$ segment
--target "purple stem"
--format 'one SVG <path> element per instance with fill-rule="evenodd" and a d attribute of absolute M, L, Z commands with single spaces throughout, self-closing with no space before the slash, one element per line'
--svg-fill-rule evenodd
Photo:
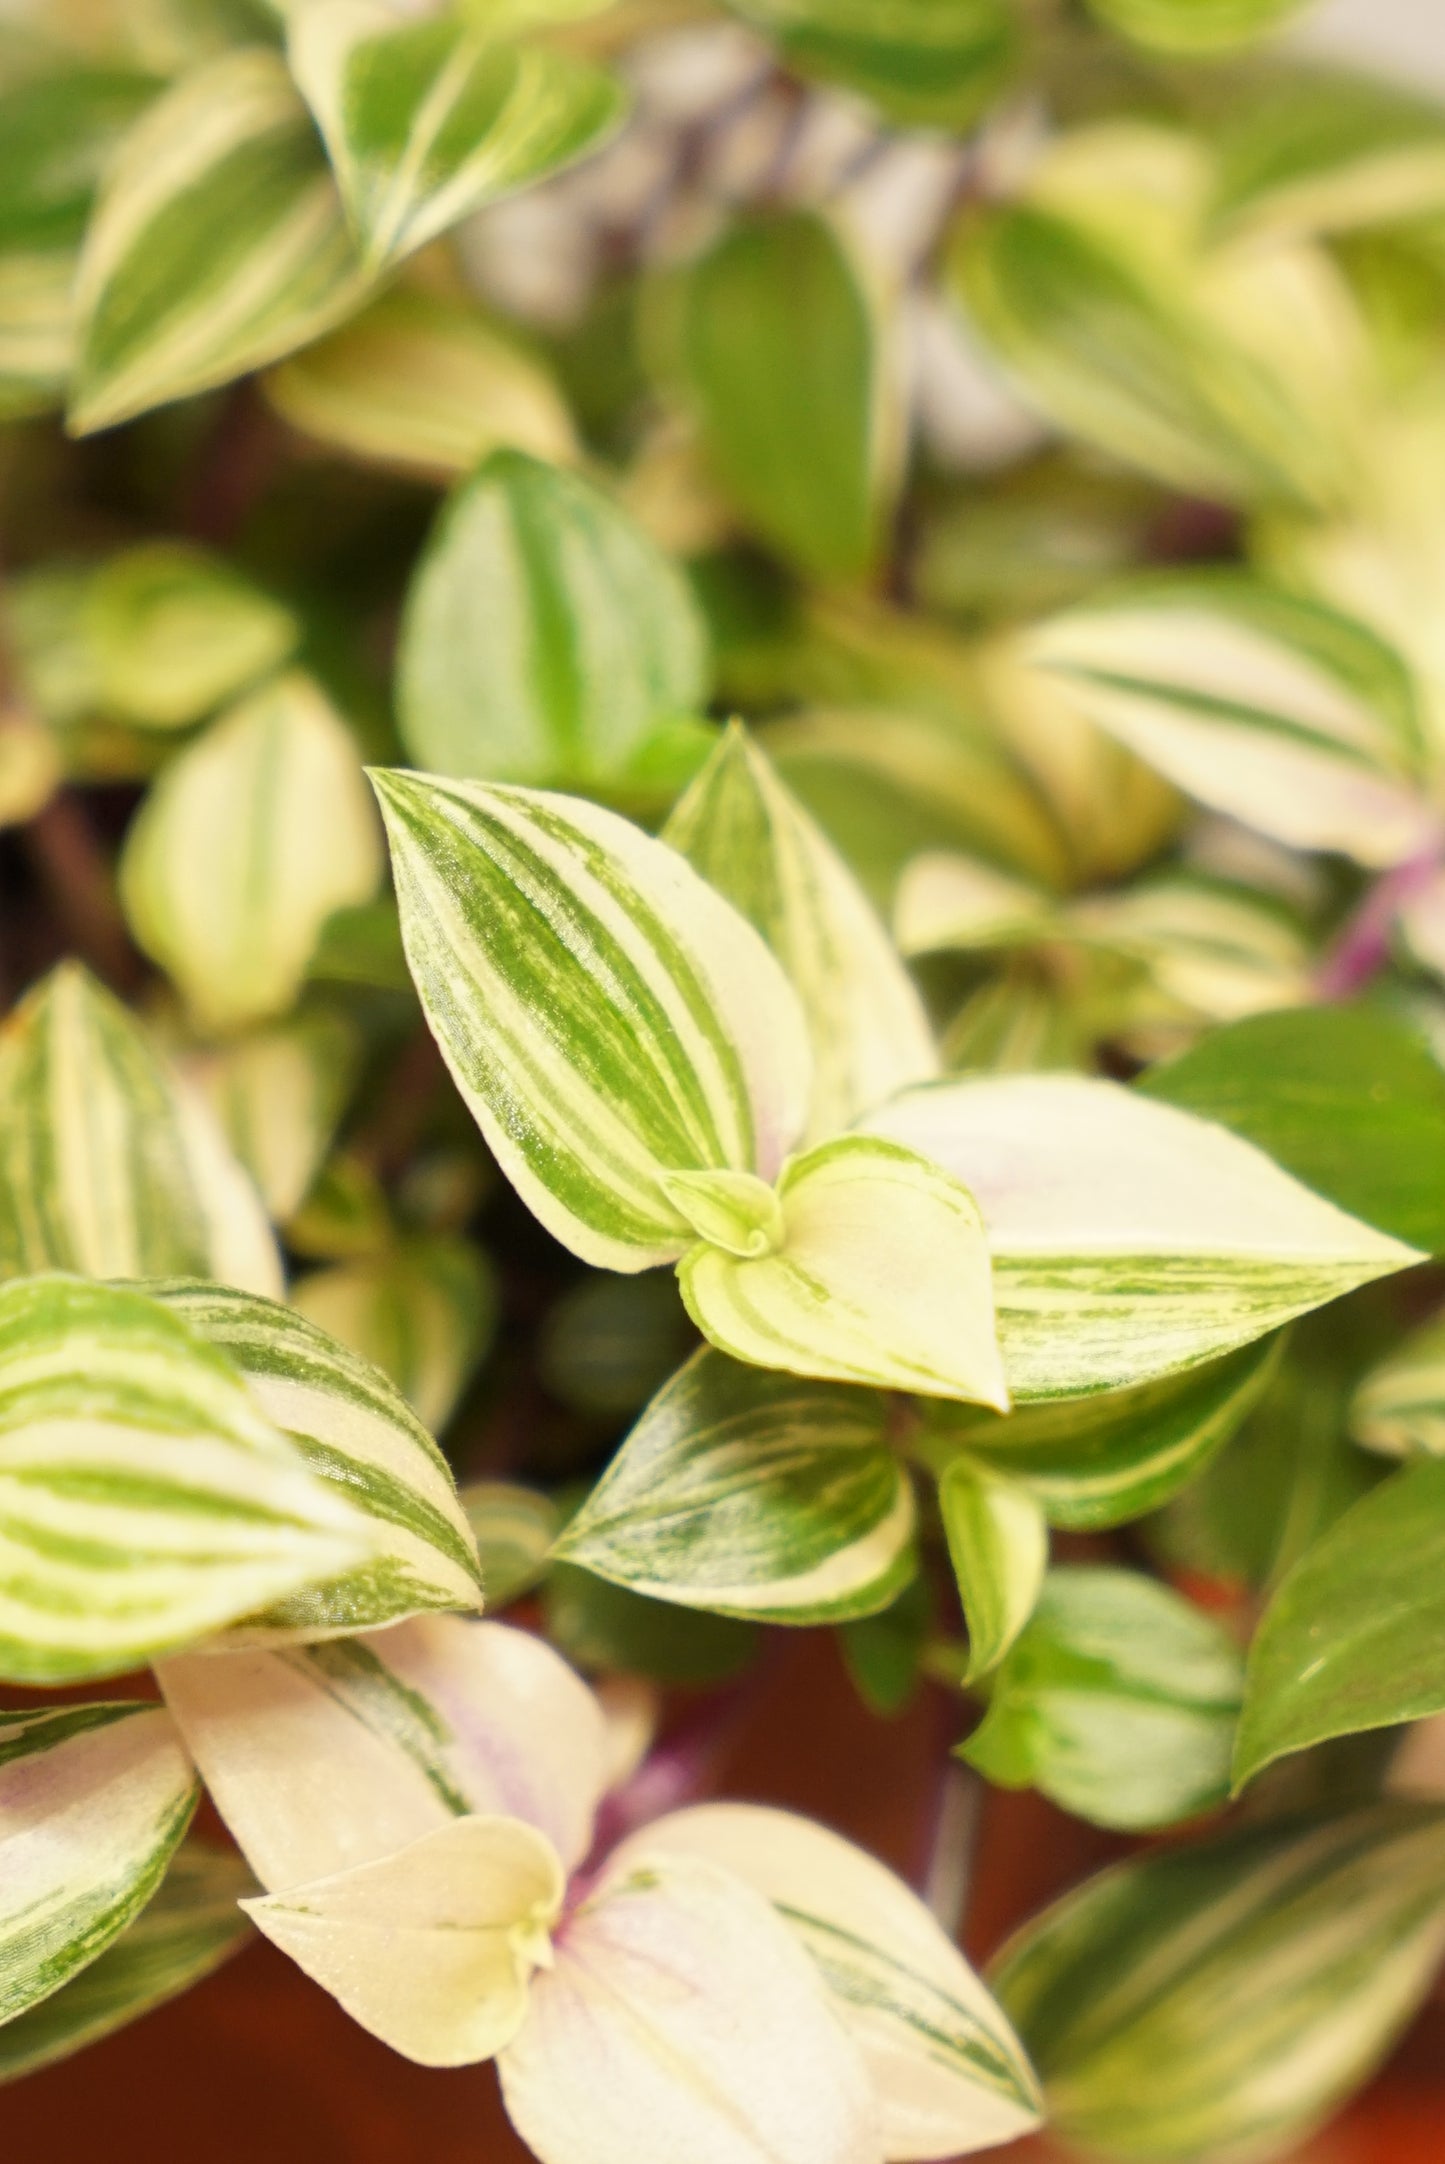
<path fill-rule="evenodd" d="M 1423 851 L 1383 874 L 1372 886 L 1318 970 L 1315 989 L 1321 1000 L 1344 1001 L 1361 993 L 1387 965 L 1396 918 L 1404 905 L 1427 886 L 1441 870 L 1445 839 L 1437 835 Z"/>

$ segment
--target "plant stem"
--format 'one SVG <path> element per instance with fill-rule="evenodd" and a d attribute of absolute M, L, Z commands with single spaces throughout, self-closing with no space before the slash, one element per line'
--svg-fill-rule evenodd
<path fill-rule="evenodd" d="M 1383 874 L 1370 889 L 1319 968 L 1315 988 L 1321 1000 L 1342 1001 L 1358 996 L 1383 971 L 1389 960 L 1395 921 L 1403 905 L 1425 888 L 1442 867 L 1442 840 L 1436 837 L 1423 851 Z"/>

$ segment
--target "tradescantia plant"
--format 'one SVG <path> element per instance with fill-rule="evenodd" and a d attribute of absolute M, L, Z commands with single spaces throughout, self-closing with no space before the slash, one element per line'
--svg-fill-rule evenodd
<path fill-rule="evenodd" d="M 494 2061 L 519 2143 L 547 2164 L 864 2164 L 958 2157 L 1028 2136 L 1129 2164 L 1284 2158 L 1367 2079 L 1429 1996 L 1445 1946 L 1445 1654 L 1445 762 L 1445 109 L 1284 40 L 1289 0 L 420 0 L 18 0 L 0 30 L 0 2083 L 36 2075 L 173 1998 L 262 1936 L 389 2050 L 430 2068 Z M 1108 1830 L 1110 1868 L 1019 1893 L 989 1878 L 1023 1809 Z M 826 1823 L 727 1793 L 719 1761 L 744 1731 L 827 1797 Z M 910 1824 L 914 1886 L 858 1844 L 859 1755 Z M 820 1743 L 810 1678 L 842 1668 L 853 1725 Z"/>

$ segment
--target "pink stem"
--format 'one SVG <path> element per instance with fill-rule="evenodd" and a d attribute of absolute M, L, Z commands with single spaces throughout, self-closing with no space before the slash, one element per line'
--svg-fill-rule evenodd
<path fill-rule="evenodd" d="M 1442 841 L 1438 836 L 1420 853 L 1383 874 L 1370 889 L 1318 970 L 1315 988 L 1320 999 L 1332 1001 L 1348 1000 L 1364 990 L 1387 965 L 1396 917 L 1405 904 L 1428 885 L 1442 867 Z"/>

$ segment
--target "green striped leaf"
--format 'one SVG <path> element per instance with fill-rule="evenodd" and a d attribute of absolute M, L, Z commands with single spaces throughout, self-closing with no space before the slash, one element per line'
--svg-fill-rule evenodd
<path fill-rule="evenodd" d="M 1032 1785 L 1063 1808 L 1096 1824 L 1135 1832 L 1170 1824 L 1224 1801 L 1243 1688 L 1243 1657 L 1227 1630 L 1174 1592 L 1137 1572 L 1091 1567 L 1066 1567 L 1049 1572 L 1035 1609 L 990 1682 L 988 1712 L 958 1753 L 991 1781 L 1008 1789 Z"/>
<path fill-rule="evenodd" d="M 458 1498 L 476 1541 L 488 1611 L 504 1606 L 534 1587 L 545 1574 L 548 1556 L 561 1525 L 561 1513 L 549 1497 L 513 1482 L 481 1481 L 465 1484 Z"/>
<path fill-rule="evenodd" d="M 914 1572 L 915 1504 L 908 1474 L 889 1448 L 887 1404 L 877 1393 L 793 1380 L 742 1366 L 707 1348 L 694 1356 L 652 1402 L 557 1545 L 555 1554 L 619 1584 L 682 1605 L 794 1625 L 840 1620 L 885 1608 Z"/>
<path fill-rule="evenodd" d="M 860 580 L 877 559 L 900 474 L 903 431 L 894 366 L 881 309 L 851 253 L 829 221 L 810 211 L 739 222 L 683 276 L 675 298 L 676 363 L 685 395 L 695 411 L 709 463 L 751 527 L 806 572 L 822 579 Z"/>
<path fill-rule="evenodd" d="M 1025 1487 L 963 1457 L 946 1466 L 939 1483 L 939 1508 L 968 1633 L 968 1658 L 963 1680 L 970 1684 L 997 1667 L 1030 1619 L 1044 1583 L 1049 1551 L 1047 1522 L 1040 1505 Z"/>
<path fill-rule="evenodd" d="M 75 258 L 70 250 L 0 252 L 0 422 L 48 410 L 62 403 L 73 359 Z"/>
<path fill-rule="evenodd" d="M 77 964 L 63 964 L 21 1001 L 0 1032 L 0 1276 L 23 1276 L 58 1268 L 101 1279 L 193 1274 L 272 1294 L 281 1290 L 280 1261 L 257 1195 L 202 1102 L 171 1072 L 137 1020 Z"/>
<path fill-rule="evenodd" d="M 808 1134 L 825 1140 L 900 1088 L 937 1074 L 937 1054 L 919 996 L 853 874 L 739 723 L 733 724 L 666 824 L 663 836 L 756 927 L 782 965 L 800 998 L 814 1049 L 814 1091 Z"/>
<path fill-rule="evenodd" d="M 1277 1369 L 1282 1339 L 1265 1338 L 1223 1358 L 1134 1388 L 1028 1406 L 1002 1417 L 933 1400 L 922 1406 L 925 1427 L 908 1445 L 912 1456 L 944 1472 L 959 1458 L 976 1463 L 1032 1496 L 1052 1525 L 1077 1532 L 1120 1525 L 1160 1506 L 1204 1468 L 1254 1408 Z"/>
<path fill-rule="evenodd" d="M 1179 490 L 1224 503 L 1280 502 L 1323 507 L 1348 487 L 1348 454 L 1362 399 L 1360 328 L 1346 294 L 1323 258 L 1294 243 L 1206 246 L 1205 217 L 1211 174 L 1202 145 L 1160 128 L 1121 122 L 1064 135 L 1032 171 L 1026 198 L 968 212 L 956 232 L 950 272 L 971 321 L 1033 404 L 1069 433 Z"/>
<path fill-rule="evenodd" d="M 788 1812 L 752 1805 L 709 1804 L 667 1816 L 636 1837 L 635 1852 L 688 1853 L 716 1864 L 769 1899 L 810 1955 L 844 2024 L 863 2054 L 881 2111 L 882 2152 L 892 2159 L 955 2156 L 1014 2140 L 1039 2122 L 1041 2099 L 1033 2071 L 1005 2016 L 921 1901 L 890 1870 L 833 1832 Z"/>
<path fill-rule="evenodd" d="M 733 1168 L 772 1178 L 802 1126 L 810 1076 L 808 1051 L 795 995 L 760 938 L 681 858 L 616 815 L 578 799 L 380 771 L 374 777 L 387 825 L 408 960 L 427 1018 L 459 1089 L 505 1174 L 550 1232 L 587 1262 L 632 1272 L 679 1257 L 691 1244 L 690 1223 L 662 1192 L 662 1173 Z"/>
<path fill-rule="evenodd" d="M 579 449 L 568 410 L 543 361 L 476 308 L 427 291 L 406 289 L 385 293 L 353 320 L 268 372 L 261 385 L 269 402 L 293 428 L 343 455 L 449 481 L 471 472 L 484 457 L 502 445 L 567 464 Z"/>
<path fill-rule="evenodd" d="M 414 1237 L 388 1247 L 387 1251 L 304 1277 L 294 1288 L 293 1303 L 303 1315 L 387 1374 L 426 1428 L 440 1433 L 491 1344 L 497 1321 L 498 1295 L 492 1267 L 480 1250 L 461 1238 L 439 1235 Z"/>
<path fill-rule="evenodd" d="M 1350 1409 L 1350 1426 L 1355 1439 L 1369 1448 L 1393 1456 L 1406 1457 L 1422 1454 L 1445 1458 L 1445 1319 L 1437 1315 L 1414 1332 L 1385 1360 L 1369 1372 L 1356 1391 Z"/>
<path fill-rule="evenodd" d="M 1433 831 L 1434 817 L 1419 782 L 1425 747 L 1410 678 L 1396 655 L 1364 627 L 1321 607 L 1238 576 L 1152 578 L 1054 618 L 1031 632 L 1024 650 L 1032 665 L 1057 679 L 1079 709 L 1191 795 L 1296 848 L 1340 850 L 1370 865 L 1390 864 L 1421 849 Z"/>
<path fill-rule="evenodd" d="M 1421 1259 L 1417 1251 L 1373 1230 L 1301 1186 L 1267 1157 L 1223 1129 L 1109 1083 L 1059 1075 L 960 1079 L 909 1091 L 867 1121 L 867 1127 L 946 1167 L 974 1193 L 988 1230 L 1005 1372 L 1012 1395 L 1025 1400 L 1121 1389 L 1202 1362 L 1263 1336 L 1294 1316 Z"/>
<path fill-rule="evenodd" d="M 963 129 L 992 102 L 1008 82 L 1020 54 L 1019 26 L 1006 0 L 735 0 L 736 10 L 768 34 L 792 68 L 863 94 L 893 120 L 907 126 Z"/>
<path fill-rule="evenodd" d="M 1431 1457 L 1408 1466 L 1369 1492 L 1315 1540 L 1280 1583 L 1251 1644 L 1246 1698 L 1235 1760 L 1236 1785 L 1242 1785 L 1273 1760 L 1331 1737 L 1358 1733 L 1445 1711 L 1445 1463 Z"/>
<path fill-rule="evenodd" d="M 1208 54 L 1228 50 L 1268 34 L 1305 5 L 1305 0 L 1088 0 L 1093 12 L 1105 23 L 1149 49 L 1172 54 Z"/>
<path fill-rule="evenodd" d="M 703 705 L 708 691 L 707 637 L 682 574 L 620 508 L 591 483 L 512 450 L 494 454 L 449 502 L 430 539 L 408 594 L 399 659 L 398 699 L 403 742 L 418 764 L 438 773 L 511 782 L 591 785 L 623 779 L 658 727 Z"/>
<path fill-rule="evenodd" d="M 456 1493 L 453 1475 L 430 1436 L 377 1368 L 285 1306 L 212 1286 L 173 1284 L 147 1288 L 192 1331 L 226 1357 L 246 1380 L 253 1400 L 318 1479 L 333 1486 L 369 1523 L 370 1553 L 350 1570 L 282 1601 L 229 1635 L 228 1643 L 274 1643 L 278 1637 L 307 1638 L 370 1628 L 422 1611 L 480 1608 L 481 1591 L 474 1539 Z"/>
<path fill-rule="evenodd" d="M 309 677 L 289 672 L 235 706 L 165 768 L 129 832 L 121 866 L 122 900 L 138 943 L 171 975 L 203 1026 L 221 1031 L 287 1010 L 298 995 L 324 922 L 335 909 L 369 900 L 383 872 L 380 840 L 355 741 L 343 721 Z"/>
<path fill-rule="evenodd" d="M 237 1902 L 253 1884 L 244 1866 L 233 1855 L 189 1841 L 177 1850 L 158 1893 L 105 1952 L 44 2001 L 0 2025 L 0 2082 L 17 2079 L 65 2058 L 121 2028 L 201 1981 L 241 1946 L 251 1929 Z"/>
<path fill-rule="evenodd" d="M 605 72 L 560 50 L 501 41 L 492 27 L 459 11 L 399 25 L 394 11 L 377 0 L 307 0 L 290 15 L 289 54 L 292 70 L 321 127 L 364 263 L 378 273 L 484 206 L 565 166 L 600 144 L 622 119 L 627 101 L 620 84 Z"/>
<path fill-rule="evenodd" d="M 24 1683 L 53 1683 L 114 1674 L 371 1561 L 372 1528 L 347 1499 L 308 1470 L 299 1453 L 263 1415 L 234 1366 L 163 1304 L 134 1289 L 50 1275 L 0 1288 L 0 1676 Z"/>
<path fill-rule="evenodd" d="M 1217 1839 L 1144 1855 L 1093 1878 L 1035 1919 L 1005 1948 L 989 1977 L 1042 2076 L 1050 2121 L 1063 2139 L 1104 2157 L 1174 2164 L 1224 2164 L 1287 2150 L 1371 2073 L 1428 1992 L 1445 1945 L 1445 1813 L 1438 1807 L 1387 1801 L 1316 1823 L 1275 1821 L 1235 1828 Z"/>
<path fill-rule="evenodd" d="M 76 294 L 81 329 L 69 424 L 81 435 L 113 425 L 149 408 L 205 390 L 274 360 L 317 336 L 355 308 L 368 282 L 354 255 L 337 191 L 309 114 L 279 55 L 260 47 L 233 51 L 182 77 L 136 124 L 111 168 L 83 249 Z"/>
<path fill-rule="evenodd" d="M 461 1818 L 499 1815 L 526 1820 L 550 1840 L 570 1872 L 591 1848 L 594 1815 L 608 1776 L 606 1723 L 593 1693 L 547 1644 L 522 1630 L 450 1616 L 429 1615 L 368 1635 L 279 1652 L 205 1653 L 168 1660 L 158 1672 L 166 1700 L 217 1808 L 262 1885 L 271 1893 L 301 1886 L 388 1856 Z"/>
<path fill-rule="evenodd" d="M 1292 73 L 1289 80 L 1244 102 L 1222 131 L 1213 207 L 1216 218 L 1251 230 L 1334 232 L 1391 223 L 1437 210 L 1445 201 L 1445 129 L 1438 104 L 1371 76 Z"/>
<path fill-rule="evenodd" d="M 162 1707 L 117 1703 L 0 1714 L 0 2040 L 8 2022 L 50 1996 L 104 1952 L 153 1896 L 194 1809 L 200 1789 L 173 1722 Z"/>
<path fill-rule="evenodd" d="M 251 1175 L 272 1219 L 282 1224 L 294 1214 L 309 1191 L 333 1141 L 359 1067 L 361 1046 L 350 1020 L 339 1012 L 317 1007 L 191 1059 L 187 1071 L 208 1100 L 240 1162 Z"/>
<path fill-rule="evenodd" d="M 195 724 L 285 661 L 298 643 L 299 625 L 291 612 L 208 552 L 180 542 L 145 543 L 112 556 L 92 575 L 85 595 L 83 633 L 92 654 L 96 700 L 105 714 L 142 727 L 177 730 Z"/>
<path fill-rule="evenodd" d="M 1008 1398 L 996 1335 L 988 1248 L 977 1205 L 966 1187 L 937 1163 L 912 1150 L 869 1136 L 845 1136 L 789 1161 L 769 1202 L 780 1214 L 779 1230 L 732 1250 L 715 1242 L 719 1227 L 700 1212 L 693 1218 L 703 1241 L 683 1255 L 678 1272 L 684 1301 L 703 1334 L 735 1359 L 825 1379 L 902 1389 L 1006 1407 Z M 667 1181 L 667 1194 L 686 1208 L 684 1175 Z"/>

